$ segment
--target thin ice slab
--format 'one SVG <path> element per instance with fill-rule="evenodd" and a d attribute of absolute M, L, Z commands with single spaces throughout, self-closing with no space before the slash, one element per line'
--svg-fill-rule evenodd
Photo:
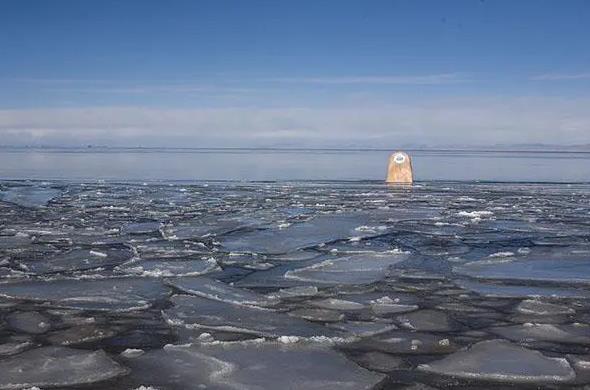
<path fill-rule="evenodd" d="M 399 322 L 400 326 L 414 330 L 421 331 L 444 332 L 455 330 L 456 325 L 445 312 L 434 310 L 424 309 L 401 315 L 396 318 Z"/>
<path fill-rule="evenodd" d="M 575 314 L 575 310 L 567 305 L 561 305 L 542 301 L 538 300 L 524 300 L 516 306 L 516 311 L 521 314 L 530 315 L 546 316 L 555 315 L 564 315 Z"/>
<path fill-rule="evenodd" d="M 111 359 L 102 351 L 92 351 L 79 350 L 63 347 L 45 347 L 37 349 L 30 350 L 6 359 L 0 360 L 0 389 L 15 389 L 37 387 L 43 388 L 82 385 L 94 383 L 118 377 L 127 373 L 127 369 Z"/>
<path fill-rule="evenodd" d="M 380 322 L 352 321 L 347 322 L 342 322 L 334 324 L 330 324 L 329 326 L 339 330 L 344 331 L 358 337 L 369 337 L 377 335 L 391 331 L 397 329 L 397 326 L 393 324 Z"/>
<path fill-rule="evenodd" d="M 124 225 L 120 228 L 120 233 L 123 234 L 137 235 L 159 233 L 161 226 L 160 222 L 149 221 L 151 222 L 138 222 L 128 223 Z"/>
<path fill-rule="evenodd" d="M 112 337 L 116 335 L 116 329 L 98 326 L 91 324 L 84 326 L 77 326 L 63 330 L 60 330 L 48 335 L 47 339 L 51 344 L 56 345 L 70 346 L 78 344 L 88 343 Z"/>
<path fill-rule="evenodd" d="M 503 340 L 491 340 L 477 343 L 465 350 L 459 351 L 441 360 L 418 366 L 419 370 L 432 373 L 459 378 L 474 380 L 513 383 L 545 384 L 570 382 L 575 379 L 575 373 L 565 358 L 549 358 L 537 351 L 527 349 Z"/>
<path fill-rule="evenodd" d="M 274 299 L 242 288 L 237 288 L 210 278 L 204 277 L 181 277 L 183 278 L 168 279 L 166 283 L 188 294 L 219 301 L 241 305 L 264 306 L 271 306 L 278 303 L 278 299 Z"/>
<path fill-rule="evenodd" d="M 581 324 L 562 325 L 527 323 L 526 324 L 502 327 L 491 328 L 489 331 L 507 339 L 519 342 L 544 341 L 566 344 L 572 344 L 590 346 L 590 326 Z"/>
<path fill-rule="evenodd" d="M 33 343 L 32 339 L 28 337 L 17 336 L 12 338 L 4 339 L 0 346 L 0 357 L 15 355 L 33 347 Z"/>
<path fill-rule="evenodd" d="M 35 312 L 13 312 L 6 316 L 5 320 L 10 328 L 17 331 L 33 334 L 41 334 L 47 332 L 51 327 L 51 321 L 45 315 Z"/>
<path fill-rule="evenodd" d="M 171 297 L 173 307 L 164 311 L 165 317 L 170 324 L 192 328 L 192 327 L 257 335 L 267 337 L 291 336 L 308 337 L 318 336 L 333 337 L 342 336 L 340 332 L 305 320 L 274 311 L 247 306 L 242 306 L 195 296 L 179 295 Z"/>
<path fill-rule="evenodd" d="M 163 277 L 184 276 L 201 275 L 216 271 L 220 269 L 214 259 L 197 260 L 145 260 L 127 263 L 117 267 L 117 270 L 125 273 L 139 276 L 154 277 Z"/>
<path fill-rule="evenodd" d="M 19 261 L 20 266 L 28 273 L 41 274 L 78 271 L 118 265 L 128 260 L 133 256 L 133 252 L 129 249 L 125 248 L 103 248 L 94 250 L 88 249 L 75 249 L 49 258 L 33 260 L 25 260 Z"/>
<path fill-rule="evenodd" d="M 336 351 L 320 346 L 299 343 L 286 345 L 274 342 L 255 342 L 200 344 L 185 346 L 168 346 L 161 350 L 147 352 L 139 357 L 125 360 L 142 385 L 174 390 L 200 388 L 210 388 L 222 390 L 247 389 L 337 390 L 347 389 L 354 390 L 373 389 L 385 378 L 383 375 L 369 371 L 358 366 Z"/>
<path fill-rule="evenodd" d="M 390 267 L 407 259 L 408 254 L 394 252 L 386 254 L 372 254 L 356 255 L 326 260 L 310 266 L 287 271 L 285 274 L 286 279 L 325 285 L 347 285 L 368 284 L 376 282 L 385 278 Z"/>

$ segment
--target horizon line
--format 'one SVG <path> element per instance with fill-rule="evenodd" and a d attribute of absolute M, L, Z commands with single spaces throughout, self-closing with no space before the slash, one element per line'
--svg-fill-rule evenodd
<path fill-rule="evenodd" d="M 508 146 L 490 147 L 486 148 L 476 147 L 394 147 L 390 148 L 378 147 L 276 147 L 269 146 L 251 147 L 246 146 L 240 147 L 190 147 L 168 146 L 119 146 L 97 145 L 64 146 L 48 145 L 0 145 L 0 150 L 38 150 L 42 149 L 49 150 L 70 150 L 87 151 L 98 150 L 131 151 L 167 150 L 172 151 L 285 151 L 309 151 L 374 152 L 393 152 L 398 151 L 421 152 L 466 152 L 489 153 L 562 153 L 590 154 L 590 145 L 585 144 L 563 146 L 555 145 L 540 145 L 536 147 L 532 144 L 528 148 L 521 145 L 512 149 Z M 587 148 L 585 149 L 568 149 L 566 148 Z"/>

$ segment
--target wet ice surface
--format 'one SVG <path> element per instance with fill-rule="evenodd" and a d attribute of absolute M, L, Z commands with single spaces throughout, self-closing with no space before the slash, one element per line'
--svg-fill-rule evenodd
<path fill-rule="evenodd" d="M 371 183 L 62 183 L 0 181 L 0 388 L 21 388 L 166 389 L 233 388 L 256 389 L 369 389 L 496 388 L 513 387 L 583 389 L 590 381 L 590 185 L 566 185 L 431 183 L 402 189 Z"/>

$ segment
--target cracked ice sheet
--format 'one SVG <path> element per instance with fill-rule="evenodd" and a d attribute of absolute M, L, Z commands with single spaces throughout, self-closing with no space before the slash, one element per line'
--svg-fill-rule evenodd
<path fill-rule="evenodd" d="M 363 229 L 364 226 L 378 224 L 376 215 L 366 214 L 336 214 L 334 215 L 321 215 L 305 222 L 295 223 L 286 228 L 277 228 L 265 229 L 233 234 L 222 237 L 220 241 L 223 248 L 232 252 L 248 253 L 281 254 L 338 240 L 354 237 L 366 237 L 383 234 L 384 230 L 379 231 Z"/>
<path fill-rule="evenodd" d="M 129 311 L 148 308 L 157 300 L 166 298 L 170 290 L 158 280 L 143 278 L 113 278 L 92 280 L 82 279 L 74 279 L 52 280 L 48 281 L 36 280 L 0 284 L 0 296 L 13 299 L 28 300 L 40 302 L 49 302 L 56 307 L 108 311 Z"/>
<path fill-rule="evenodd" d="M 386 376 L 359 367 L 340 353 L 322 346 L 312 345 L 306 343 L 284 344 L 276 342 L 253 341 L 251 342 L 199 344 L 180 346 L 166 346 L 163 350 L 151 351 L 136 358 L 126 359 L 124 363 L 132 368 L 134 376 L 140 384 L 175 390 L 198 388 L 210 388 L 222 390 L 249 389 L 277 389 L 288 388 L 292 390 L 351 390 L 374 389 Z"/>

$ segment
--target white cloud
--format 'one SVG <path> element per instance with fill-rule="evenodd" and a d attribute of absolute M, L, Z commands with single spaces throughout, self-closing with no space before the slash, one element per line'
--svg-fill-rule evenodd
<path fill-rule="evenodd" d="M 571 80 L 579 80 L 590 79 L 590 73 L 572 73 L 568 74 L 564 73 L 548 73 L 546 74 L 542 74 L 531 77 L 531 80 L 544 81 L 550 81 Z"/>
<path fill-rule="evenodd" d="M 120 146 L 274 146 L 278 145 L 301 146 L 359 146 L 386 147 L 405 144 L 447 145 L 451 144 L 488 145 L 499 143 L 532 143 L 565 144 L 590 143 L 590 99 L 530 98 L 480 98 L 426 101 L 415 103 L 358 107 L 274 108 L 163 109 L 138 107 L 113 107 L 0 110 L 0 144 L 51 144 L 78 145 L 87 143 Z"/>
<path fill-rule="evenodd" d="M 415 75 L 379 76 L 357 76 L 335 77 L 312 77 L 290 78 L 273 78 L 261 80 L 265 81 L 287 83 L 316 84 L 328 84 L 332 85 L 343 84 L 363 84 L 400 85 L 427 85 L 450 84 L 467 82 L 469 80 L 456 73 L 447 73 L 445 74 Z"/>

